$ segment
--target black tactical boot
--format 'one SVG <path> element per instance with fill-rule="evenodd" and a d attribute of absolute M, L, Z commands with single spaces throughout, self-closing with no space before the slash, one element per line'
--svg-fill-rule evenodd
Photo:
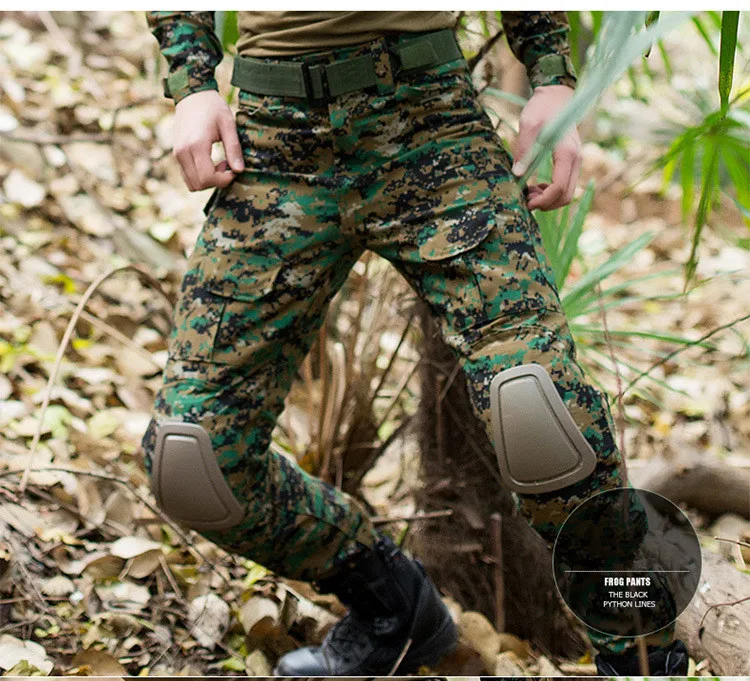
<path fill-rule="evenodd" d="M 683 641 L 676 640 L 666 648 L 650 646 L 648 648 L 649 676 L 686 676 L 688 669 L 688 652 Z M 637 648 L 633 648 L 621 655 L 598 655 L 595 660 L 599 676 L 642 676 Z"/>
<path fill-rule="evenodd" d="M 382 676 L 397 670 L 400 675 L 412 672 L 422 665 L 434 665 L 454 649 L 457 639 L 457 630 L 435 587 L 419 561 L 407 557 L 389 538 L 381 538 L 373 550 L 366 551 L 344 570 L 332 577 L 317 582 L 316 587 L 323 593 L 335 593 L 350 610 L 328 633 L 320 647 L 307 647 L 287 653 L 279 661 L 274 671 L 277 676 L 305 677 L 318 676 Z"/>

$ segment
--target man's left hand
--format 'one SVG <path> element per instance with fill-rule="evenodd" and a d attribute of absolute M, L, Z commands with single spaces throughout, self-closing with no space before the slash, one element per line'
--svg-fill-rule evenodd
<path fill-rule="evenodd" d="M 528 209 L 552 210 L 568 204 L 573 197 L 580 173 L 581 161 L 581 142 L 576 128 L 572 127 L 560 141 L 553 152 L 553 165 L 552 182 L 528 185 Z M 522 111 L 519 123 L 519 133 L 513 150 L 515 162 L 512 169 L 515 175 L 522 176 L 527 168 L 520 163 L 526 153 L 531 149 L 540 131 L 549 121 L 553 120 L 566 105 L 573 95 L 573 89 L 563 85 L 539 86 Z"/>

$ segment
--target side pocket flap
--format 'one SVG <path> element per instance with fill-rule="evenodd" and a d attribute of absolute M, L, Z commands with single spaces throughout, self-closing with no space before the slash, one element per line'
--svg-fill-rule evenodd
<path fill-rule="evenodd" d="M 256 300 L 268 294 L 273 290 L 276 279 L 281 269 L 281 264 L 259 255 L 240 251 L 227 252 L 209 255 L 203 269 L 205 273 L 204 286 L 214 294 L 237 300 L 246 301 Z"/>
<path fill-rule="evenodd" d="M 475 247 L 486 238 L 496 223 L 495 211 L 490 208 L 483 208 L 479 210 L 473 210 L 463 207 L 456 218 L 443 218 L 439 220 L 436 232 L 419 248 L 419 254 L 422 259 L 428 261 L 436 261 L 452 257 Z"/>

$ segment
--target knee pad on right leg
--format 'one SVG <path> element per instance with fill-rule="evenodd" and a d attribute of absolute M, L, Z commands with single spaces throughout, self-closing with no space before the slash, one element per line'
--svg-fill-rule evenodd
<path fill-rule="evenodd" d="M 491 384 L 491 414 L 494 436 L 494 445 L 502 478 L 508 488 L 516 492 L 535 494 L 553 491 L 569 486 L 589 476 L 595 469 L 597 457 L 577 426 L 559 395 L 551 378 L 544 368 L 537 364 L 525 364 L 502 371 L 495 376 Z"/>
<path fill-rule="evenodd" d="M 243 508 L 233 494 L 220 469 L 208 434 L 200 425 L 174 421 L 167 421 L 157 425 L 155 443 L 152 458 L 151 489 L 161 509 L 178 523 L 194 530 L 224 530 L 238 524 L 244 517 Z"/>

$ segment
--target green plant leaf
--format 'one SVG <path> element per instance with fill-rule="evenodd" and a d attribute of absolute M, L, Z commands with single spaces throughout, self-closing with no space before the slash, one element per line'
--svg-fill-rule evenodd
<path fill-rule="evenodd" d="M 671 81 L 673 74 L 673 69 L 671 64 L 671 60 L 666 49 L 665 45 L 663 40 L 657 40 L 657 47 L 659 51 L 665 71 L 666 76 L 668 81 Z"/>
<path fill-rule="evenodd" d="M 695 26 L 699 33 L 703 38 L 713 55 L 718 55 L 718 51 L 708 30 L 703 23 L 702 19 L 698 16 L 692 17 L 692 22 Z"/>
<path fill-rule="evenodd" d="M 695 220 L 692 238 L 691 251 L 686 265 L 685 276 L 685 287 L 686 290 L 696 271 L 698 259 L 698 252 L 702 231 L 706 223 L 713 204 L 718 183 L 718 173 L 719 145 L 712 144 L 709 153 L 704 156 L 703 163 L 703 172 L 701 194 Z"/>
<path fill-rule="evenodd" d="M 522 107 L 527 104 L 528 100 L 525 98 L 512 93 L 503 91 L 496 88 L 489 87 L 482 90 L 481 94 L 496 97 L 505 100 Z"/>
<path fill-rule="evenodd" d="M 750 210 L 750 166 L 747 150 L 731 147 L 729 148 L 723 147 L 722 160 L 733 183 L 737 196 L 737 200 L 740 205 Z"/>
<path fill-rule="evenodd" d="M 570 29 L 569 36 L 569 42 L 571 49 L 571 59 L 576 69 L 580 72 L 582 64 L 581 46 L 582 30 L 580 11 L 568 11 L 567 16 Z"/>
<path fill-rule="evenodd" d="M 577 206 L 576 213 L 566 233 L 559 259 L 559 272 L 556 278 L 558 286 L 562 286 L 568 275 L 573 261 L 578 252 L 578 243 L 583 230 L 585 220 L 591 208 L 594 196 L 594 184 L 592 180 L 587 186 Z"/>
<path fill-rule="evenodd" d="M 685 144 L 681 161 L 680 179 L 680 183 L 682 191 L 681 204 L 681 209 L 683 220 L 687 220 L 692 212 L 694 195 L 694 184 L 695 176 L 694 172 L 695 158 L 695 149 L 693 144 Z"/>
<path fill-rule="evenodd" d="M 692 16 L 694 12 L 671 12 L 660 19 L 659 23 L 643 30 L 645 14 L 641 12 L 607 12 L 592 53 L 572 98 L 556 118 L 545 126 L 523 161 L 527 169 L 522 181 L 527 182 L 537 167 L 541 153 L 546 150 L 551 151 L 569 128 L 579 122 L 596 103 L 604 92 L 626 71 L 632 62 L 640 57 L 656 39 L 670 32 Z"/>
<path fill-rule="evenodd" d="M 648 13 L 645 22 L 645 26 L 648 27 L 658 22 L 660 11 L 653 11 Z M 647 63 L 646 59 L 650 54 L 652 47 L 651 45 L 646 52 L 643 62 L 644 70 L 653 80 L 653 75 L 650 70 Z"/>
<path fill-rule="evenodd" d="M 566 313 L 571 319 L 581 314 L 581 308 L 586 307 L 591 297 L 598 297 L 597 286 L 609 276 L 623 267 L 641 250 L 653 239 L 653 233 L 648 232 L 641 235 L 630 243 L 619 249 L 605 261 L 585 274 L 562 298 L 563 305 Z"/>
<path fill-rule="evenodd" d="M 221 42 L 223 50 L 226 52 L 231 47 L 235 45 L 239 35 L 237 11 L 215 11 L 215 32 Z"/>
<path fill-rule="evenodd" d="M 724 11 L 722 15 L 719 66 L 719 91 L 722 112 L 726 113 L 729 107 L 729 99 L 733 80 L 734 64 L 737 42 L 739 11 Z"/>

